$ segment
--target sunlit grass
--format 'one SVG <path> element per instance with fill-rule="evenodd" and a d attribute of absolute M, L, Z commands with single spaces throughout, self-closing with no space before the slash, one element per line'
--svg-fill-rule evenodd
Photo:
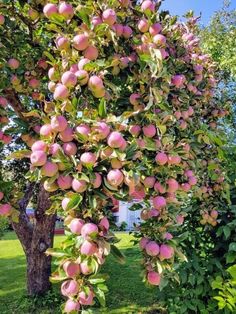
<path fill-rule="evenodd" d="M 103 309 L 95 308 L 94 313 L 108 314 L 133 313 L 137 314 L 144 313 L 159 313 L 158 296 L 158 290 L 154 288 L 149 288 L 142 282 L 140 262 L 140 253 L 138 248 L 132 245 L 132 236 L 125 233 L 118 233 L 117 236 L 121 241 L 117 245 L 126 257 L 126 263 L 123 265 L 117 264 L 116 260 L 110 255 L 107 261 L 103 268 L 103 272 L 108 273 L 109 277 L 107 282 L 109 290 L 107 297 L 107 307 Z M 23 297 L 26 295 L 25 278 L 26 267 L 25 262 L 25 257 L 21 246 L 14 233 L 10 231 L 0 242 L 0 314 L 11 314 L 15 313 L 20 314 L 57 314 L 61 313 L 59 307 L 50 308 L 47 304 L 31 308 L 29 300 Z M 55 236 L 55 247 L 63 240 L 64 236 Z"/>

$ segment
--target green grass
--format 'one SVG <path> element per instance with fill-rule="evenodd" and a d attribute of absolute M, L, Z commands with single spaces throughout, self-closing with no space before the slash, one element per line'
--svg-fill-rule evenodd
<path fill-rule="evenodd" d="M 140 253 L 137 247 L 134 247 L 130 241 L 132 237 L 124 233 L 118 233 L 117 237 L 121 239 L 118 246 L 126 257 L 126 263 L 123 265 L 118 264 L 112 256 L 109 256 L 103 268 L 103 273 L 108 273 L 110 277 L 107 282 L 109 290 L 107 297 L 107 308 L 104 309 L 94 308 L 94 313 L 109 314 L 131 313 L 140 314 L 144 313 L 153 314 L 159 313 L 158 294 L 157 288 L 149 288 L 143 283 L 140 274 L 141 269 L 140 264 Z M 26 268 L 25 261 L 25 257 L 21 246 L 14 233 L 12 232 L 6 234 L 0 242 L 0 314 L 57 314 L 61 313 L 59 304 L 63 301 L 58 293 L 58 287 L 54 287 L 54 292 L 50 293 L 46 298 L 42 299 L 29 300 L 26 296 L 25 275 Z M 64 238 L 61 236 L 56 236 L 55 241 L 55 247 Z"/>

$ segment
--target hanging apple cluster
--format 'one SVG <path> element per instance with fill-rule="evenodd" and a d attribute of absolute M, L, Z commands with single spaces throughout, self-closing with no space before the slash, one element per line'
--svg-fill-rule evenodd
<path fill-rule="evenodd" d="M 178 248 L 178 237 L 174 237 L 188 212 L 188 207 L 194 210 L 201 224 L 217 225 L 219 207 L 225 202 L 227 185 L 224 172 L 220 164 L 220 132 L 218 126 L 220 119 L 229 113 L 226 108 L 219 106 L 214 92 L 217 82 L 214 76 L 215 67 L 209 56 L 202 53 L 198 38 L 194 35 L 197 21 L 192 18 L 185 24 L 159 11 L 160 4 L 147 0 L 138 5 L 128 0 L 114 1 L 74 1 L 45 4 L 43 11 L 49 23 L 48 27 L 55 32 L 54 58 L 50 57 L 49 81 L 48 88 L 51 93 L 51 99 L 47 104 L 47 114 L 40 129 L 40 139 L 32 145 L 31 162 L 32 176 L 42 179 L 46 190 L 52 192 L 58 191 L 57 201 L 64 214 L 67 238 L 63 245 L 63 252 L 52 251 L 48 253 L 59 257 L 59 269 L 54 275 L 54 280 L 64 280 L 60 290 L 67 300 L 63 311 L 69 313 L 93 304 L 95 297 L 102 302 L 106 289 L 102 280 L 96 274 L 112 248 L 113 235 L 109 230 L 109 222 L 104 213 L 104 207 L 114 198 L 124 200 L 140 200 L 142 204 L 135 204 L 133 209 L 142 208 L 142 223 L 137 228 L 144 259 L 145 279 L 150 285 L 159 285 L 172 267 L 177 257 L 184 257 Z M 191 207 L 193 198 L 198 203 L 196 208 Z"/>

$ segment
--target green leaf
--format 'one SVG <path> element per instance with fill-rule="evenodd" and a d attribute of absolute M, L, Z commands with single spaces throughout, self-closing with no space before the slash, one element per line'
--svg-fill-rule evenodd
<path fill-rule="evenodd" d="M 97 201 L 95 197 L 93 195 L 89 195 L 89 204 L 90 208 L 95 209 L 96 209 L 97 205 Z"/>
<path fill-rule="evenodd" d="M 236 279 L 236 265 L 234 265 L 230 267 L 227 269 L 227 271 L 231 276 L 233 279 Z"/>
<path fill-rule="evenodd" d="M 236 252 L 230 251 L 232 252 L 227 253 L 226 258 L 226 263 L 229 264 L 235 262 L 236 258 Z"/>
<path fill-rule="evenodd" d="M 73 97 L 72 102 L 73 107 L 76 108 L 78 103 L 78 99 L 75 97 Z"/>
<path fill-rule="evenodd" d="M 63 276 L 57 275 L 59 276 L 51 276 L 50 278 L 50 282 L 53 283 L 58 283 L 67 279 L 67 276 Z"/>
<path fill-rule="evenodd" d="M 94 190 L 94 192 L 93 190 L 94 194 L 98 196 L 102 199 L 106 200 L 106 199 L 109 197 L 98 190 Z"/>
<path fill-rule="evenodd" d="M 31 154 L 31 151 L 27 150 L 20 150 L 15 152 L 14 152 L 7 157 L 7 159 L 18 159 L 29 158 Z"/>
<path fill-rule="evenodd" d="M 140 210 L 143 208 L 143 204 L 137 203 L 133 203 L 135 204 L 131 204 L 133 205 L 129 207 L 130 212 L 131 211 L 135 211 Z"/>
<path fill-rule="evenodd" d="M 43 55 L 44 54 L 54 65 L 56 63 L 56 59 L 54 58 L 52 54 L 51 55 L 48 51 L 44 51 Z"/>
<path fill-rule="evenodd" d="M 222 287 L 223 280 L 222 277 L 219 276 L 218 275 L 214 281 L 212 281 L 211 285 L 212 289 L 221 289 Z"/>
<path fill-rule="evenodd" d="M 193 287 L 195 283 L 195 276 L 192 274 L 190 274 L 188 280 Z"/>
<path fill-rule="evenodd" d="M 231 231 L 230 227 L 226 225 L 227 226 L 224 226 L 223 230 L 225 237 L 226 241 L 228 239 L 231 233 Z"/>
<path fill-rule="evenodd" d="M 168 278 L 164 277 L 162 277 L 159 287 L 160 291 L 161 291 L 167 286 L 169 282 Z"/>
<path fill-rule="evenodd" d="M 159 275 L 160 274 L 162 274 L 163 270 L 161 263 L 160 263 L 157 261 L 156 263 Z"/>
<path fill-rule="evenodd" d="M 175 250 L 175 251 L 178 256 L 182 262 L 183 261 L 188 262 L 188 260 L 186 256 L 180 251 L 182 250 L 178 250 L 176 247 Z"/>
<path fill-rule="evenodd" d="M 90 276 L 88 280 L 91 284 L 95 285 L 100 283 L 104 283 L 108 278 L 108 276 L 104 274 L 95 274 L 97 275 Z"/>
<path fill-rule="evenodd" d="M 117 191 L 117 188 L 110 185 L 106 179 L 105 177 L 104 179 L 104 183 L 107 188 L 112 191 Z"/>
<path fill-rule="evenodd" d="M 88 183 L 90 183 L 90 178 L 84 173 L 83 173 L 79 175 L 79 179 L 82 180 L 83 180 Z"/>
<path fill-rule="evenodd" d="M 215 296 L 217 297 L 213 297 L 214 299 L 218 301 L 218 305 L 219 309 L 223 309 L 226 305 L 226 301 L 221 297 L 219 296 Z"/>
<path fill-rule="evenodd" d="M 99 283 L 97 286 L 99 289 L 105 292 L 108 292 L 108 286 L 107 288 L 106 284 L 102 283 Z"/>
<path fill-rule="evenodd" d="M 59 249 L 54 248 L 50 248 L 46 250 L 45 254 L 48 255 L 55 257 L 62 257 L 67 256 L 67 253 Z"/>
<path fill-rule="evenodd" d="M 106 102 L 104 98 L 103 97 L 100 101 L 98 109 L 98 113 L 101 118 L 105 118 L 107 115 Z"/>
<path fill-rule="evenodd" d="M 154 140 L 150 138 L 145 137 L 145 149 L 149 151 L 155 151 L 156 153 L 157 149 L 156 144 Z"/>
<path fill-rule="evenodd" d="M 76 209 L 78 207 L 82 200 L 83 199 L 81 195 L 79 194 L 74 194 L 71 198 L 68 204 L 67 205 L 66 210 Z"/>
<path fill-rule="evenodd" d="M 84 241 L 83 237 L 81 236 L 77 236 L 76 239 L 76 248 L 80 248 L 80 247 Z"/>
<path fill-rule="evenodd" d="M 229 246 L 229 251 L 236 251 L 236 242 L 232 242 Z"/>
<path fill-rule="evenodd" d="M 125 264 L 125 257 L 116 246 L 112 244 L 111 247 L 111 251 L 110 251 L 111 253 L 117 260 L 120 264 Z"/>
<path fill-rule="evenodd" d="M 90 308 L 89 310 L 82 310 L 81 314 L 93 314 L 93 312 Z"/>
<path fill-rule="evenodd" d="M 77 12 L 77 14 L 80 18 L 86 25 L 90 26 L 90 20 L 89 16 L 90 14 L 90 10 L 84 6 L 85 7 L 81 7 Z"/>
<path fill-rule="evenodd" d="M 105 295 L 104 291 L 100 290 L 99 288 L 95 288 L 94 291 L 97 298 L 102 307 L 105 307 L 106 303 L 105 299 Z"/>
<path fill-rule="evenodd" d="M 167 129 L 166 126 L 167 125 L 157 125 L 158 128 L 161 134 L 164 135 L 165 134 Z"/>
<path fill-rule="evenodd" d="M 125 151 L 126 155 L 126 159 L 128 160 L 133 158 L 134 154 L 135 153 L 137 149 L 137 144 L 135 143 L 130 144 L 132 145 L 128 145 L 127 149 Z"/>

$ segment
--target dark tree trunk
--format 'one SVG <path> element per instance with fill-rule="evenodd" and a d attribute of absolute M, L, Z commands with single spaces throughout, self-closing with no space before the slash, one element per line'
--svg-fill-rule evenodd
<path fill-rule="evenodd" d="M 13 227 L 22 245 L 26 256 L 27 266 L 27 287 L 28 295 L 32 296 L 37 295 L 42 295 L 50 289 L 51 285 L 49 279 L 51 272 L 51 256 L 46 256 L 45 251 L 49 248 L 53 247 L 54 232 L 56 217 L 56 215 L 47 215 L 46 210 L 50 207 L 49 194 L 40 186 L 38 197 L 38 201 L 37 208 L 35 212 L 35 220 L 33 224 L 30 222 L 29 218 L 26 214 L 25 210 L 29 201 L 32 196 L 34 186 L 30 185 L 26 192 L 24 197 L 19 204 L 20 208 L 19 223 L 13 223 Z"/>
<path fill-rule="evenodd" d="M 27 289 L 29 295 L 36 295 L 43 294 L 50 289 L 49 277 L 51 273 L 51 256 L 46 256 L 45 252 L 48 248 L 53 247 L 54 230 L 55 222 L 55 215 L 49 216 L 42 215 L 41 219 L 37 221 L 37 223 L 35 226 L 30 248 L 26 253 L 27 261 Z"/>

